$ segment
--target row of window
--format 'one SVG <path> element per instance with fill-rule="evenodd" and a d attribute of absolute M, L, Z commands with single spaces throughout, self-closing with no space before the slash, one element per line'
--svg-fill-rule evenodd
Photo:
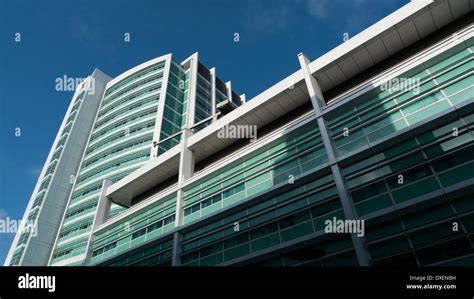
<path fill-rule="evenodd" d="M 200 215 L 201 217 L 208 213 L 213 212 L 225 206 L 264 191 L 271 187 L 280 183 L 289 181 L 290 178 L 299 175 L 304 172 L 309 171 L 322 164 L 327 159 L 322 145 L 315 149 L 308 149 L 308 143 L 298 143 L 295 147 L 290 143 L 286 149 L 286 153 L 275 157 L 269 156 L 265 162 L 243 172 L 239 170 L 235 172 L 235 176 L 199 194 L 205 199 L 201 200 L 197 200 L 197 203 L 185 208 L 184 212 L 186 221 L 196 220 L 196 216 L 186 218 L 186 216 L 190 215 L 200 210 L 203 210 Z M 315 138 L 310 143 L 315 143 L 320 142 L 320 138 Z M 222 201 L 222 203 L 211 208 L 210 206 Z M 187 202 L 185 197 L 185 205 L 189 205 L 190 200 Z M 280 159 L 285 162 L 278 163 Z M 243 182 L 234 185 L 235 182 Z M 230 184 L 231 188 L 227 188 Z"/>
<path fill-rule="evenodd" d="M 183 256 L 183 263 L 189 262 L 192 258 L 205 257 L 212 248 L 221 248 L 222 240 L 219 245 L 212 245 L 208 248 L 208 244 L 228 238 L 228 241 L 224 241 L 226 250 L 239 245 L 238 239 L 244 243 L 250 239 L 256 242 L 252 248 L 260 250 L 269 242 L 274 245 L 272 242 L 282 242 L 324 229 L 324 219 L 335 217 L 339 219 L 344 219 L 341 209 L 341 205 L 337 197 L 337 192 L 333 184 L 332 175 L 328 175 L 301 186 L 296 186 L 292 189 L 281 194 L 242 210 L 236 212 L 217 221 L 183 234 L 183 253 L 192 252 L 188 256 Z M 199 254 L 196 248 L 201 248 L 204 252 Z M 248 244 L 242 247 L 250 248 Z M 291 216 L 285 217 L 292 212 Z M 279 236 L 277 232 L 281 231 Z"/>
<path fill-rule="evenodd" d="M 92 180 L 105 174 L 121 168 L 149 160 L 149 149 L 145 149 L 145 150 L 137 152 L 121 157 L 109 162 L 105 165 L 101 165 L 98 169 L 94 169 L 94 171 L 90 171 L 90 174 L 86 175 L 85 174 L 81 174 L 76 184 L 76 190 L 81 188 L 81 185 L 86 182 Z"/>
<path fill-rule="evenodd" d="M 92 223 L 90 222 L 85 222 L 87 223 L 82 223 L 79 225 L 73 228 L 71 228 L 66 231 L 62 231 L 59 237 L 58 241 L 62 241 L 68 238 L 70 238 L 74 236 L 79 235 L 89 230 L 89 229 L 92 225 Z"/>
<path fill-rule="evenodd" d="M 151 236 L 155 237 L 160 234 L 152 234 L 158 230 L 174 223 L 175 219 L 175 215 L 172 215 L 165 218 L 155 222 L 139 230 L 132 233 L 128 238 L 124 238 L 120 240 L 111 242 L 104 246 L 97 249 L 94 249 L 92 253 L 93 261 L 95 263 L 101 259 L 99 256 L 112 250 L 120 246 L 125 249 L 135 246 L 144 241 L 145 236 Z M 107 256 L 102 256 L 103 259 Z M 141 238 L 143 240 L 137 240 Z M 110 253 L 114 255 L 114 252 Z"/>
<path fill-rule="evenodd" d="M 176 194 L 172 194 L 149 206 L 145 209 L 139 211 L 135 214 L 122 219 L 106 230 L 101 232 L 96 235 L 94 243 L 94 248 L 98 248 L 112 241 L 121 239 L 128 236 L 138 230 L 158 220 L 162 220 L 167 217 L 175 214 L 176 210 Z M 165 223 L 168 224 L 169 220 Z"/>
<path fill-rule="evenodd" d="M 119 260 L 114 262 L 106 265 L 115 266 L 167 266 L 171 265 L 172 249 L 173 244 L 172 240 L 165 240 L 146 249 L 142 249 L 126 255 Z"/>
<path fill-rule="evenodd" d="M 82 238 L 55 248 L 52 259 L 52 264 L 56 263 L 63 260 L 79 255 L 85 253 L 88 238 L 87 236 L 83 238 Z"/>
<path fill-rule="evenodd" d="M 417 93 L 412 90 L 401 91 L 401 94 L 393 95 L 390 91 L 384 90 L 370 100 L 374 104 L 368 107 L 366 101 L 358 106 L 358 100 L 353 100 L 349 104 L 352 109 L 343 114 L 338 109 L 338 115 L 350 113 L 341 122 L 337 122 L 341 117 L 339 116 L 329 121 L 332 136 L 336 146 L 337 153 L 341 155 L 353 151 L 390 134 L 400 130 L 429 117 L 458 103 L 449 99 L 451 95 L 458 95 L 457 92 L 466 93 L 473 82 L 473 76 L 465 75 L 474 65 L 472 58 L 465 58 L 469 56 L 469 50 L 463 50 L 464 56 L 458 59 L 464 59 L 445 71 L 451 81 L 447 83 L 447 79 L 440 80 L 429 79 L 416 88 Z M 463 97 L 467 101 L 470 97 Z M 358 109 L 359 106 L 364 106 Z"/>
<path fill-rule="evenodd" d="M 465 238 L 473 232 L 474 214 L 471 213 L 464 216 L 457 217 L 449 203 L 425 210 L 421 210 L 404 217 L 386 222 L 374 228 L 368 229 L 367 237 L 368 247 L 375 265 L 382 264 L 389 264 L 395 261 L 403 260 L 404 265 L 427 265 L 462 256 L 474 253 L 474 249 Z M 417 226 L 425 224 L 429 222 L 429 226 L 418 228 Z M 453 222 L 459 226 L 458 230 L 453 229 Z M 442 254 L 432 255 L 428 252 L 439 252 Z M 457 244 L 456 247 L 447 246 L 447 244 Z M 472 206 L 472 198 L 470 202 Z"/>
<path fill-rule="evenodd" d="M 152 82 L 157 81 L 157 82 L 162 79 L 163 74 L 162 72 L 155 75 L 151 76 L 141 81 L 137 82 L 132 85 L 128 86 L 118 94 L 115 96 L 116 101 L 112 104 L 105 106 L 103 106 L 98 115 L 98 119 L 102 118 L 103 116 L 111 111 L 115 110 L 126 104 L 130 103 L 131 100 L 136 99 L 136 97 L 128 97 L 134 94 L 138 92 L 142 88 L 144 88 Z M 125 94 L 130 91 L 126 98 L 120 96 Z"/>
<path fill-rule="evenodd" d="M 311 123 L 281 137 L 267 145 L 253 152 L 213 173 L 199 180 L 186 188 L 184 201 L 186 205 L 208 196 L 217 191 L 242 180 L 245 172 L 247 177 L 255 174 L 275 164 L 285 162 L 294 157 L 295 153 L 305 151 L 322 143 L 318 130 L 313 121 Z M 282 172 L 286 172 L 288 166 L 282 165 Z"/>
<path fill-rule="evenodd" d="M 346 178 L 359 215 L 364 215 L 439 189 L 443 186 L 446 187 L 473 177 L 469 170 L 470 165 L 472 165 L 472 145 L 468 146 L 474 141 L 474 134 L 465 129 L 464 121 L 468 121 L 470 116 L 449 123 L 428 132 L 424 133 L 395 145 L 388 149 L 365 158 L 343 168 L 343 172 Z M 457 128 L 458 135 L 453 136 L 453 127 Z"/>
<path fill-rule="evenodd" d="M 88 213 L 97 206 L 97 200 L 91 202 L 89 202 L 83 205 L 68 210 L 65 216 L 65 221 L 71 220 L 73 218 L 79 217 Z"/>
<path fill-rule="evenodd" d="M 103 182 L 99 181 L 89 186 L 84 190 L 76 191 L 76 189 L 73 193 L 70 204 L 74 203 L 98 193 L 98 192 L 102 187 L 102 183 Z M 115 182 L 119 180 L 125 176 L 131 173 L 134 169 L 129 169 L 129 170 L 115 174 L 107 178 L 113 182 Z"/>
<path fill-rule="evenodd" d="M 109 125 L 111 120 L 117 119 L 122 116 L 129 114 L 130 112 L 134 112 L 138 109 L 143 109 L 143 107 L 149 108 L 150 105 L 156 105 L 159 100 L 159 94 L 155 94 L 154 96 L 147 97 L 137 102 L 134 102 L 128 106 L 124 107 L 105 117 L 96 121 L 94 128 L 94 132 L 105 126 Z M 151 92 L 162 87 L 154 87 L 149 90 Z"/>
<path fill-rule="evenodd" d="M 112 95 L 111 95 L 113 92 L 126 85 L 130 82 L 134 80 L 144 76 L 152 72 L 158 71 L 164 68 L 165 64 L 165 62 L 160 62 L 156 64 L 148 67 L 142 70 L 141 70 L 134 74 L 129 76 L 118 82 L 111 87 L 110 87 L 106 90 L 103 105 L 105 105 L 113 99 Z"/>
<path fill-rule="evenodd" d="M 138 122 L 136 121 L 152 115 L 156 115 L 157 109 L 157 107 L 151 107 L 153 108 L 142 111 L 124 119 L 122 119 L 112 125 L 97 131 L 91 136 L 90 141 L 91 142 L 103 136 L 108 134 L 114 130 L 127 126 L 131 127 L 131 123 Z"/>
<path fill-rule="evenodd" d="M 115 147 L 105 152 L 101 155 L 94 158 L 90 160 L 84 161 L 82 168 L 82 172 L 84 172 L 88 170 L 88 166 L 90 166 L 102 161 L 108 159 L 112 156 L 114 156 L 124 151 L 129 151 L 136 148 L 142 147 L 145 145 L 151 145 L 152 138 L 148 137 L 140 140 L 134 140 L 118 147 Z"/>
<path fill-rule="evenodd" d="M 150 133 L 155 126 L 154 122 L 145 122 L 147 123 L 142 123 L 138 125 L 134 126 L 127 131 L 123 130 L 109 136 L 104 140 L 102 140 L 98 143 L 90 145 L 86 152 L 86 158 L 89 158 L 91 156 L 90 154 L 105 147 L 110 146 L 110 144 L 115 143 L 121 140 L 121 139 L 125 139 L 137 134 L 144 134 L 148 132 Z"/>
<path fill-rule="evenodd" d="M 289 216 L 283 217 L 276 221 L 268 222 L 278 217 L 278 213 L 272 212 L 267 212 L 261 216 L 261 221 L 258 217 L 249 220 L 249 227 L 258 224 L 264 223 L 264 224 L 248 231 L 242 233 L 234 231 L 234 226 L 226 233 L 231 236 L 221 241 L 212 243 L 197 250 L 187 253 L 188 248 L 190 244 L 183 246 L 183 251 L 186 252 L 182 257 L 182 263 L 185 264 L 197 265 L 197 260 L 199 260 L 199 265 L 212 265 L 227 261 L 283 243 L 324 229 L 324 221 L 333 217 L 340 219 L 344 218 L 338 198 L 312 207 L 310 207 Z M 213 233 L 213 239 L 220 239 L 218 233 Z M 239 229 L 247 228 L 242 222 Z"/>

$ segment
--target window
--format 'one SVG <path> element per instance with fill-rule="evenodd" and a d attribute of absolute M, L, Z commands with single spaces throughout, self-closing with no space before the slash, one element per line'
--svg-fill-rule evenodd
<path fill-rule="evenodd" d="M 161 220 L 147 227 L 147 233 L 148 233 L 157 229 L 161 228 L 163 225 L 163 220 L 162 222 Z"/>
<path fill-rule="evenodd" d="M 286 228 L 291 227 L 298 224 L 310 219 L 310 216 L 309 211 L 304 211 L 299 213 L 298 213 L 285 218 L 279 221 L 280 229 L 282 229 L 282 230 Z"/>
<path fill-rule="evenodd" d="M 172 223 L 175 219 L 175 215 L 171 215 L 173 216 L 168 217 L 163 220 L 163 225 L 166 225 Z"/>
<path fill-rule="evenodd" d="M 133 233 L 132 236 L 132 240 L 136 239 L 146 234 L 146 228 L 145 228 L 143 229 L 142 229 L 138 231 Z"/>
<path fill-rule="evenodd" d="M 242 183 L 224 191 L 223 193 L 223 197 L 226 198 L 231 196 L 239 192 L 244 190 L 244 188 L 245 188 L 243 183 Z"/>
<path fill-rule="evenodd" d="M 405 184 L 417 181 L 429 176 L 432 175 L 432 172 L 428 165 L 424 165 L 415 169 L 409 170 L 410 171 L 400 173 L 399 175 L 403 175 L 403 184 Z M 398 175 L 396 176 L 388 179 L 387 182 L 390 188 L 390 189 L 394 189 L 398 187 L 402 186 L 399 182 L 399 177 Z"/>
<path fill-rule="evenodd" d="M 358 202 L 366 199 L 383 193 L 387 191 L 387 189 L 384 182 L 380 181 L 363 188 L 362 188 L 351 193 L 353 198 L 354 202 Z"/>

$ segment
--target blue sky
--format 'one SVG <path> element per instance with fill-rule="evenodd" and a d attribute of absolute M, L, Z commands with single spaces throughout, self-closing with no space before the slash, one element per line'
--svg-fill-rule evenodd
<path fill-rule="evenodd" d="M 218 76 L 226 81 L 230 80 L 239 94 L 244 93 L 251 98 L 298 69 L 297 53 L 304 52 L 312 61 L 343 42 L 343 34 L 354 35 L 405 4 L 408 0 L 290 0 L 281 1 L 263 0 L 135 0 L 131 1 L 111 0 L 1 0 L 0 5 L 0 123 L 1 130 L 0 149 L 0 218 L 21 219 L 35 184 L 72 96 L 72 92 L 56 92 L 55 81 L 57 77 L 86 77 L 97 67 L 113 78 L 133 66 L 170 52 L 179 62 L 198 50 L 202 62 L 209 67 L 216 67 Z M 0 233 L 0 261 L 4 260 L 13 236 Z M 131 43 L 124 43 L 124 32 L 131 34 Z M 15 33 L 21 33 L 21 42 L 15 43 Z M 239 33 L 240 42 L 234 42 L 234 33 Z M 15 128 L 20 128 L 21 136 L 15 137 Z"/>

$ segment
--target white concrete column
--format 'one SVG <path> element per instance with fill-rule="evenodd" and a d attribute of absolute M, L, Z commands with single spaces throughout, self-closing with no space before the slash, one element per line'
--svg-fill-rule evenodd
<path fill-rule="evenodd" d="M 161 141 L 161 131 L 166 99 L 168 83 L 170 75 L 172 60 L 172 54 L 167 55 L 163 56 L 165 63 L 159 100 L 158 103 L 155 125 L 153 133 L 153 137 L 151 146 L 150 151 L 150 159 L 157 158 L 158 148 L 156 145 Z"/>
<path fill-rule="evenodd" d="M 190 58 L 190 80 L 188 97 L 187 122 L 187 128 L 191 128 L 194 124 L 196 105 L 197 82 L 198 66 L 198 54 L 196 51 Z"/>
<path fill-rule="evenodd" d="M 180 160 L 178 182 L 178 187 L 177 198 L 175 226 L 177 227 L 183 224 L 183 215 L 184 213 L 183 209 L 184 201 L 183 202 L 184 195 L 184 191 L 181 189 L 187 179 L 191 178 L 194 172 L 194 155 L 192 151 L 187 147 L 187 141 L 189 137 L 193 134 L 191 130 L 185 128 L 182 133 L 181 146 Z"/>
<path fill-rule="evenodd" d="M 184 212 L 184 191 L 182 187 L 187 179 L 191 178 L 194 172 L 194 154 L 187 146 L 187 142 L 189 137 L 193 134 L 191 130 L 185 128 L 182 133 L 182 137 L 180 145 L 181 146 L 180 161 L 178 179 L 178 184 L 177 197 L 175 219 L 175 227 L 179 227 L 183 224 Z M 173 240 L 172 263 L 173 266 L 179 266 L 181 262 L 180 261 L 181 248 L 180 243 L 181 235 L 179 232 L 175 232 L 173 236 Z"/>
<path fill-rule="evenodd" d="M 228 101 L 233 103 L 232 96 L 232 90 L 231 81 L 229 81 L 224 84 L 226 85 L 227 97 Z"/>
<path fill-rule="evenodd" d="M 246 103 L 246 96 L 247 95 L 244 94 L 240 95 L 240 98 L 242 102 L 242 104 Z"/>
<path fill-rule="evenodd" d="M 103 182 L 100 195 L 99 198 L 94 221 L 93 225 L 93 229 L 97 228 L 97 227 L 106 222 L 109 216 L 109 214 L 111 206 L 111 202 L 105 195 L 109 186 L 112 185 L 112 181 L 106 178 Z"/>
<path fill-rule="evenodd" d="M 210 69 L 211 85 L 211 112 L 213 117 L 213 121 L 214 123 L 217 119 L 217 112 L 216 105 L 217 107 L 216 92 L 216 71 L 215 67 L 214 67 Z"/>
<path fill-rule="evenodd" d="M 325 103 L 322 91 L 316 79 L 311 73 L 309 69 L 309 65 L 310 61 L 305 57 L 303 53 L 299 53 L 298 57 L 302 71 L 303 71 L 306 85 L 314 109 L 317 122 L 331 169 L 344 213 L 345 219 L 358 219 L 358 217 L 352 197 L 340 167 L 337 162 L 334 146 L 330 137 L 328 128 L 322 114 L 322 109 L 325 105 Z M 371 263 L 371 259 L 370 254 L 365 244 L 365 238 L 357 236 L 354 232 L 351 237 L 360 266 L 369 266 Z"/>
<path fill-rule="evenodd" d="M 106 197 L 107 189 L 111 186 L 113 182 L 108 179 L 104 179 L 102 183 L 102 187 L 99 196 L 98 203 L 91 230 L 86 248 L 86 256 L 84 261 L 84 265 L 88 264 L 92 256 L 91 245 L 94 242 L 93 231 L 102 224 L 106 222 L 108 219 L 111 206 L 111 201 Z"/>
<path fill-rule="evenodd" d="M 309 67 L 310 60 L 302 53 L 297 55 L 298 57 L 302 71 L 303 69 L 304 76 L 308 91 L 310 95 L 311 101 L 317 117 L 321 115 L 322 107 L 324 107 L 325 103 L 322 91 L 316 79 L 310 72 Z"/>

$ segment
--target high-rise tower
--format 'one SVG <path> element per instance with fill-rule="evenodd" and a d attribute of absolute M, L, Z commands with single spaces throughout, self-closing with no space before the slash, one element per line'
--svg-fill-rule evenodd
<path fill-rule="evenodd" d="M 111 79 L 101 71 L 97 69 L 78 86 L 75 92 L 42 170 L 23 218 L 23 223 L 35 223 L 36 228 L 31 230 L 26 229 L 16 235 L 5 262 L 5 265 L 46 265 L 48 261 L 67 203 L 87 142 L 103 93 L 106 83 Z M 30 235 L 34 233 L 34 238 Z"/>
<path fill-rule="evenodd" d="M 216 98 L 211 96 L 212 82 L 221 81 L 198 61 L 197 53 L 180 63 L 174 61 L 171 54 L 166 55 L 150 60 L 123 73 L 107 83 L 88 141 L 60 228 L 50 260 L 50 265 L 73 265 L 82 264 L 85 259 L 95 220 L 98 202 L 105 178 L 113 183 L 118 181 L 154 158 L 162 154 L 180 142 L 182 130 L 187 128 L 196 131 L 215 121 L 220 115 L 215 108 Z M 233 95 L 229 85 L 221 84 L 218 91 L 220 103 Z M 120 205 L 113 205 L 108 217 L 112 217 L 121 211 Z M 232 101 L 240 104 L 240 98 L 234 94 Z"/>

